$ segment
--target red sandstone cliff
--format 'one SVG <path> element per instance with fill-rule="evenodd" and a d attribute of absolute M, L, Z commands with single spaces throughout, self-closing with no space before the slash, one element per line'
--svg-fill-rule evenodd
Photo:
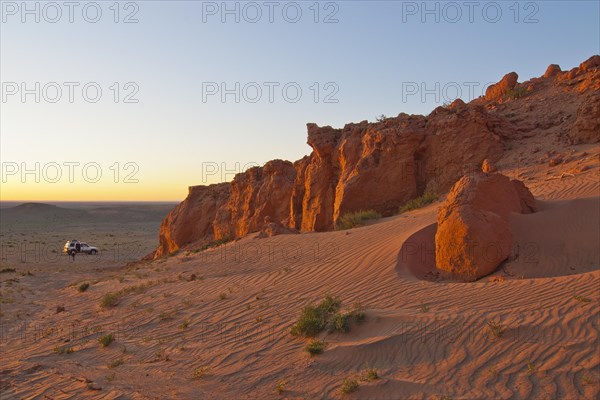
<path fill-rule="evenodd" d="M 235 238 L 260 230 L 266 218 L 303 231 L 323 231 L 332 229 L 337 219 L 345 213 L 360 210 L 373 209 L 385 215 L 394 214 L 400 205 L 426 191 L 447 192 L 466 170 L 478 170 L 485 159 L 496 161 L 502 156 L 505 146 L 518 137 L 555 134 L 567 143 L 592 143 L 600 141 L 600 56 L 595 56 L 573 69 L 564 73 L 557 65 L 551 65 L 542 77 L 519 83 L 517 73 L 507 74 L 499 83 L 490 87 L 485 95 L 467 104 L 458 99 L 447 107 L 438 107 L 428 116 L 402 114 L 376 123 L 363 122 L 349 124 L 339 129 L 308 124 L 308 143 L 313 149 L 311 154 L 295 162 L 275 160 L 237 175 L 231 183 L 191 187 L 188 197 L 167 216 L 161 225 L 159 236 L 160 243 L 154 257 L 159 257 L 192 243 L 205 244 L 216 239 Z"/>

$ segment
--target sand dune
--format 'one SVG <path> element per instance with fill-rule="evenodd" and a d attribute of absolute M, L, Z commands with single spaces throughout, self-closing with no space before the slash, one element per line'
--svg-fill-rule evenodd
<path fill-rule="evenodd" d="M 431 267 L 431 255 L 411 251 L 408 257 L 402 257 L 408 243 L 426 243 L 434 231 L 439 202 L 409 213 L 383 219 L 367 226 L 346 231 L 279 236 L 257 240 L 254 233 L 237 241 L 199 253 L 181 251 L 173 256 L 123 267 L 101 268 L 92 265 L 56 272 L 56 267 L 30 275 L 2 273 L 2 366 L 0 370 L 2 398 L 193 399 L 315 399 L 339 397 L 342 380 L 359 376 L 366 365 L 377 369 L 380 380 L 361 382 L 358 390 L 346 398 L 377 399 L 524 399 L 596 399 L 600 394 L 600 358 L 597 345 L 600 312 L 598 230 L 599 220 L 598 167 L 580 174 L 546 182 L 544 174 L 528 169 L 520 172 L 535 177 L 529 183 L 543 206 L 538 213 L 510 217 L 521 251 L 492 276 L 473 283 L 430 281 L 419 275 Z M 329 344 L 323 354 L 311 358 L 303 349 L 307 341 L 288 334 L 306 304 L 320 300 L 327 292 L 339 296 L 347 308 L 360 301 L 367 319 L 348 333 L 319 334 Z M 124 290 L 116 306 L 107 308 L 99 306 L 104 295 Z M 500 338 L 493 336 L 486 323 L 493 320 L 506 328 Z M 117 339 L 106 348 L 99 346 L 98 337 L 113 332 Z M 76 289 L 83 281 L 92 284 L 84 293 Z M 280 381 L 286 382 L 280 397 L 274 389 Z M 65 312 L 56 313 L 57 305 L 65 306 Z"/>

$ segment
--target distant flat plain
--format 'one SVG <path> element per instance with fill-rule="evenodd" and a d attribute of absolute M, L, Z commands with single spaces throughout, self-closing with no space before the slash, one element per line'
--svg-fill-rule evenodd
<path fill-rule="evenodd" d="M 67 267 L 95 265 L 105 267 L 121 265 L 127 262 L 138 260 L 153 251 L 158 244 L 158 231 L 161 221 L 176 203 L 151 202 L 56 202 L 34 203 L 0 202 L 0 258 L 3 268 L 13 268 L 20 270 L 52 269 L 59 270 Z M 74 239 L 80 240 L 98 248 L 100 254 L 93 256 L 77 255 L 74 262 L 62 252 L 65 242 Z"/>

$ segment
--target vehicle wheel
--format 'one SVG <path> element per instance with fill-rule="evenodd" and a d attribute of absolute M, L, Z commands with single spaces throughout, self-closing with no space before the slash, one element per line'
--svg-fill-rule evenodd
<path fill-rule="evenodd" d="M 94 255 L 98 253 L 97 252 L 96 250 L 91 250 L 90 254 Z"/>

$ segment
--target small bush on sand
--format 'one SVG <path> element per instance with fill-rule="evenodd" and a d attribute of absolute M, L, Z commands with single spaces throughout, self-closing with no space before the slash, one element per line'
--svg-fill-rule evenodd
<path fill-rule="evenodd" d="M 497 338 L 501 338 L 506 328 L 502 323 L 493 321 L 489 320 L 491 321 L 487 321 L 487 325 L 488 329 L 493 336 Z"/>
<path fill-rule="evenodd" d="M 326 346 L 326 342 L 318 339 L 313 339 L 306 345 L 305 349 L 309 354 L 313 355 L 322 354 Z"/>
<path fill-rule="evenodd" d="M 135 285 L 126 287 L 114 293 L 110 292 L 103 296 L 100 302 L 100 306 L 103 308 L 108 308 L 115 307 L 119 302 L 121 298 L 131 293 L 141 294 L 145 292 L 147 288 L 152 286 L 158 284 L 158 281 L 149 281 L 139 285 Z"/>
<path fill-rule="evenodd" d="M 521 98 L 527 95 L 527 88 L 523 86 L 518 86 L 513 89 L 509 89 L 507 92 L 508 97 L 512 99 L 516 99 Z"/>
<path fill-rule="evenodd" d="M 75 350 L 71 347 L 64 347 L 56 346 L 53 351 L 58 354 L 70 354 L 74 352 Z"/>
<path fill-rule="evenodd" d="M 402 213 L 421 208 L 437 200 L 439 196 L 437 194 L 429 192 L 425 192 L 424 194 L 416 198 L 410 200 L 400 207 L 399 212 Z"/>
<path fill-rule="evenodd" d="M 359 388 L 359 384 L 357 380 L 345 378 L 341 386 L 340 391 L 343 394 L 347 394 L 355 392 Z"/>
<path fill-rule="evenodd" d="M 85 292 L 89 287 L 90 286 L 89 283 L 85 282 L 87 283 L 83 283 L 78 287 L 78 291 L 81 292 Z"/>
<path fill-rule="evenodd" d="M 366 366 L 365 370 L 363 371 L 362 380 L 367 381 L 371 381 L 379 379 L 378 373 L 376 369 Z"/>
<path fill-rule="evenodd" d="M 231 239 L 227 237 L 226 237 L 219 239 L 206 244 L 199 248 L 192 251 L 195 253 L 201 252 L 211 248 L 213 248 L 221 246 L 231 241 Z"/>
<path fill-rule="evenodd" d="M 353 306 L 351 311 L 349 312 L 349 316 L 355 320 L 358 324 L 360 324 L 365 321 L 366 316 L 361 302 L 359 301 L 355 302 Z"/>
<path fill-rule="evenodd" d="M 355 303 L 351 310 L 346 313 L 340 312 L 342 303 L 340 299 L 327 295 L 321 302 L 316 305 L 309 305 L 304 308 L 298 321 L 291 329 L 291 334 L 295 336 L 313 337 L 325 329 L 330 333 L 335 332 L 346 333 L 350 331 L 350 325 L 352 321 L 359 323 L 363 322 L 365 318 L 365 314 L 360 303 Z"/>
<path fill-rule="evenodd" d="M 111 362 L 107 365 L 109 369 L 115 368 L 119 366 L 124 364 L 124 361 L 122 357 Z"/>
<path fill-rule="evenodd" d="M 281 395 L 285 389 L 286 381 L 282 381 L 284 380 L 280 381 L 279 381 L 275 389 L 279 396 L 280 395 Z"/>
<path fill-rule="evenodd" d="M 111 334 L 104 335 L 98 339 L 98 342 L 103 346 L 101 347 L 106 347 L 110 345 L 114 340 L 114 336 L 111 332 Z"/>
<path fill-rule="evenodd" d="M 576 295 L 572 298 L 580 302 L 586 303 L 591 301 L 590 299 L 580 295 Z"/>
<path fill-rule="evenodd" d="M 103 308 L 107 308 L 114 307 L 119 303 L 119 298 L 118 294 L 114 293 L 106 293 L 102 298 L 100 302 L 100 306 Z"/>
<path fill-rule="evenodd" d="M 381 214 L 373 210 L 367 210 L 365 211 L 359 211 L 345 214 L 339 218 L 335 226 L 335 230 L 343 230 L 350 229 L 355 227 L 364 225 L 364 221 L 373 220 L 381 218 Z"/>
<path fill-rule="evenodd" d="M 292 328 L 291 333 L 296 336 L 313 337 L 324 329 L 331 317 L 339 311 L 341 306 L 341 301 L 337 298 L 328 295 L 317 305 L 311 305 L 304 307 L 301 315 L 297 323 Z"/>
<path fill-rule="evenodd" d="M 209 373 L 211 369 L 209 366 L 203 366 L 196 369 L 193 374 L 193 379 L 201 379 Z"/>
<path fill-rule="evenodd" d="M 350 328 L 349 320 L 350 314 L 336 313 L 329 322 L 328 327 L 328 332 L 332 332 L 336 331 L 338 332 L 345 333 L 349 332 Z"/>

